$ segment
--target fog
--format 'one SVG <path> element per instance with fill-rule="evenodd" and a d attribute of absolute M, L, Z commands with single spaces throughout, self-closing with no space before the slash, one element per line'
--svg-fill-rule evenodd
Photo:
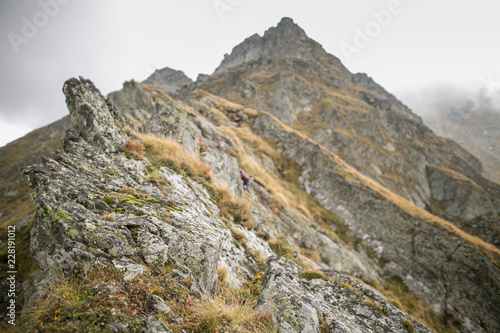
<path fill-rule="evenodd" d="M 438 117 L 444 113 L 451 111 L 468 113 L 479 112 L 496 112 L 500 113 L 500 82 L 496 82 L 492 77 L 486 78 L 479 78 L 474 84 L 463 85 L 444 83 L 433 85 L 417 90 L 401 90 L 397 93 L 397 97 L 410 107 L 413 111 L 425 119 L 431 120 Z"/>

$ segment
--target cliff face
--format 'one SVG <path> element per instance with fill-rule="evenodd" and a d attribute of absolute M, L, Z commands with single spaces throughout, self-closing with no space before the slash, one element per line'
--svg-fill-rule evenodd
<path fill-rule="evenodd" d="M 138 331 L 216 331 L 345 332 L 497 332 L 500 313 L 500 252 L 492 243 L 498 242 L 498 185 L 482 177 L 478 161 L 457 145 L 434 135 L 410 110 L 365 75 L 352 75 L 289 19 L 284 19 L 278 26 L 246 40 L 225 59 L 213 75 L 190 84 L 180 72 L 162 69 L 144 83 L 126 82 L 122 90 L 104 97 L 88 79 L 70 79 L 63 85 L 72 124 L 59 151 L 22 170 L 37 207 L 31 235 L 31 254 L 41 270 L 25 288 L 24 329 L 28 330 Z M 243 191 L 239 170 L 252 177 L 251 194 Z"/>

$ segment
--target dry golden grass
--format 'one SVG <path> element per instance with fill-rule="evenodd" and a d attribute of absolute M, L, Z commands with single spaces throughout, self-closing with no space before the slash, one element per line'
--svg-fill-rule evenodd
<path fill-rule="evenodd" d="M 246 152 L 252 153 L 256 151 L 263 153 L 272 158 L 282 157 L 271 145 L 255 134 L 247 127 L 242 127 L 238 128 L 232 127 L 219 126 L 219 130 L 229 135 L 238 145 L 239 149 L 236 153 L 240 166 L 255 179 L 261 184 L 265 184 L 265 186 L 273 195 L 276 200 L 283 206 L 295 211 L 299 210 L 310 216 L 311 214 L 306 206 L 304 206 L 304 202 L 289 190 L 290 184 L 286 184 L 275 174 L 264 168 L 247 154 Z M 248 144 L 243 144 L 243 141 Z"/>
<path fill-rule="evenodd" d="M 155 87 L 150 84 L 144 83 L 137 83 L 141 86 L 147 91 L 151 94 L 155 101 L 165 101 L 174 102 L 174 100 L 163 92 L 162 90 Z"/>
<path fill-rule="evenodd" d="M 192 153 L 186 153 L 183 149 L 181 145 L 171 138 L 161 137 L 150 134 L 136 133 L 136 135 L 143 143 L 148 159 L 155 165 L 160 165 L 168 167 L 177 172 L 183 173 L 190 177 L 199 180 L 211 180 L 211 167 L 205 164 L 196 156 Z"/>
<path fill-rule="evenodd" d="M 233 238 L 241 244 L 246 244 L 246 238 L 244 234 L 240 231 L 235 229 L 231 229 L 231 233 Z"/>
<path fill-rule="evenodd" d="M 294 260 L 293 251 L 294 253 L 297 249 L 287 243 L 282 234 L 275 238 L 270 240 L 269 244 L 271 248 L 277 255 L 288 259 L 293 261 Z"/>
<path fill-rule="evenodd" d="M 143 159 L 144 157 L 144 147 L 141 141 L 134 139 L 129 138 L 126 143 L 125 147 L 123 149 L 125 152 L 131 155 L 135 158 L 139 160 Z"/>
<path fill-rule="evenodd" d="M 313 269 L 309 269 L 302 271 L 300 274 L 301 277 L 307 280 L 320 279 L 326 278 L 326 277 L 323 272 Z"/>
<path fill-rule="evenodd" d="M 102 216 L 103 219 L 109 221 L 111 221 L 115 219 L 115 216 L 112 214 L 106 214 Z"/>
<path fill-rule="evenodd" d="M 191 311 L 199 323 L 196 332 L 246 332 L 250 333 L 267 332 L 276 332 L 277 330 L 272 321 L 272 314 L 269 312 L 262 312 L 254 306 L 256 302 L 251 300 L 250 296 L 245 293 L 242 294 L 241 290 L 236 289 L 224 288 L 226 289 L 195 303 L 191 308 Z"/>
<path fill-rule="evenodd" d="M 29 308 L 26 315 L 16 322 L 16 326 L 9 328 L 6 332 L 93 332 L 100 329 L 100 323 L 116 322 L 117 318 L 129 327 L 131 331 L 140 331 L 142 325 L 135 319 L 140 315 L 152 316 L 165 322 L 168 328 L 176 332 L 184 331 L 193 332 L 277 332 L 270 313 L 259 311 L 256 307 L 257 300 L 249 286 L 234 289 L 226 286 L 224 282 L 227 276 L 227 270 L 221 267 L 217 271 L 221 285 L 214 295 L 199 300 L 191 295 L 187 286 L 191 281 L 178 281 L 170 277 L 171 266 L 154 271 L 150 270 L 131 281 L 124 281 L 123 272 L 113 267 L 94 265 L 82 265 L 78 263 L 70 274 L 54 280 L 45 287 L 45 297 L 36 301 L 35 306 Z M 170 313 L 160 313 L 151 308 L 151 294 L 157 295 L 167 301 L 173 312 L 183 318 L 183 324 L 177 324 L 169 321 Z M 95 288 L 104 281 L 117 287 L 113 294 L 105 288 Z M 262 276 L 258 274 L 254 280 L 261 280 Z M 108 310 L 113 308 L 115 313 Z M 258 290 L 259 286 L 253 286 Z"/>
<path fill-rule="evenodd" d="M 408 333 L 414 333 L 415 331 L 415 327 L 414 323 L 410 320 L 406 318 L 402 320 L 403 324 L 403 325 L 406 329 Z"/>
<path fill-rule="evenodd" d="M 363 302 L 366 305 L 376 311 L 382 314 L 387 315 L 388 315 L 388 311 L 382 307 L 382 306 L 371 299 L 364 299 Z"/>
<path fill-rule="evenodd" d="M 250 108 L 245 108 L 243 111 L 245 114 L 251 118 L 255 117 L 259 115 L 259 112 L 257 110 Z"/>
<path fill-rule="evenodd" d="M 317 263 L 321 263 L 322 261 L 321 257 L 318 251 L 316 250 L 301 248 L 300 249 L 300 254 L 307 258 L 312 260 Z"/>
<path fill-rule="evenodd" d="M 441 167 L 434 165 L 428 165 L 430 166 L 435 169 L 436 169 L 447 176 L 456 180 L 467 183 L 474 187 L 479 188 L 480 186 L 472 180 L 467 177 L 464 175 L 456 171 L 447 168 Z"/>
<path fill-rule="evenodd" d="M 220 215 L 221 215 L 229 219 L 232 218 L 234 222 L 242 225 L 250 229 L 255 229 L 255 223 L 251 216 L 251 210 L 250 201 L 246 198 L 234 198 L 227 188 L 219 188 L 210 184 L 212 183 L 205 182 L 205 186 L 208 190 L 212 198 L 216 201 L 220 211 Z"/>
<path fill-rule="evenodd" d="M 423 323 L 437 332 L 452 332 L 449 326 L 442 322 L 432 309 L 415 295 L 410 292 L 408 288 L 399 277 L 392 277 L 392 278 L 384 280 L 384 286 L 377 281 L 373 283 L 373 287 L 374 287 L 386 296 L 386 301 L 392 304 L 404 312 L 410 315 L 414 318 Z"/>
<path fill-rule="evenodd" d="M 194 102 L 196 106 L 203 114 L 209 113 L 213 116 L 207 118 L 213 118 L 214 121 L 218 124 L 228 123 L 230 121 L 226 114 L 220 110 L 214 107 L 208 105 L 198 100 L 194 101 Z"/>
<path fill-rule="evenodd" d="M 220 266 L 217 268 L 218 284 L 219 286 L 224 285 L 226 282 L 227 277 L 228 273 L 227 268 L 225 267 Z"/>
<path fill-rule="evenodd" d="M 277 158 L 281 155 L 266 141 L 261 137 L 257 135 L 247 126 L 235 127 L 223 126 L 219 126 L 218 129 L 222 132 L 228 134 L 234 140 L 235 140 L 239 147 L 245 147 L 245 146 L 253 152 L 254 151 L 258 152 L 262 154 L 263 153 L 272 158 Z"/>
<path fill-rule="evenodd" d="M 329 326 L 325 319 L 323 315 L 319 314 L 318 317 L 320 332 L 322 333 L 326 333 L 330 332 Z"/>

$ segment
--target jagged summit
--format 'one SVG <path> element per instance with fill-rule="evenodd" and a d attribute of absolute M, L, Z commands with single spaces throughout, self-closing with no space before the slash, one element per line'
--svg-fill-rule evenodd
<path fill-rule="evenodd" d="M 264 38 L 279 38 L 283 40 L 290 41 L 304 40 L 308 38 L 304 30 L 298 25 L 294 22 L 292 18 L 287 17 L 283 17 L 276 27 L 272 27 L 267 30 L 264 34 Z"/>
<path fill-rule="evenodd" d="M 272 27 L 265 32 L 263 36 L 255 34 L 246 39 L 240 44 L 233 49 L 230 55 L 226 55 L 219 67 L 215 70 L 214 74 L 220 73 L 248 62 L 257 60 L 263 58 L 278 60 L 282 59 L 286 60 L 297 59 L 321 60 L 325 61 L 325 58 L 333 57 L 326 52 L 322 46 L 307 36 L 303 29 L 299 26 L 290 18 L 285 17 L 280 21 L 276 27 Z"/>
<path fill-rule="evenodd" d="M 167 93 L 172 94 L 176 94 L 180 90 L 188 86 L 194 82 L 188 77 L 187 77 L 183 71 L 175 70 L 166 66 L 165 68 L 157 70 L 144 81 L 144 83 L 151 84 L 158 87 Z"/>

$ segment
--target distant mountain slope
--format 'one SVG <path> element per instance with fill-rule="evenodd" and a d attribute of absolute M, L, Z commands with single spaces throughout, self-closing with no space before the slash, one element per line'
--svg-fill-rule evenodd
<path fill-rule="evenodd" d="M 474 111 L 445 110 L 428 115 L 424 119 L 428 126 L 444 137 L 454 140 L 479 158 L 484 168 L 484 174 L 500 184 L 500 110 L 489 110 L 479 109 Z"/>
<path fill-rule="evenodd" d="M 0 287 L 2 294 L 0 301 L 2 308 L 6 307 L 7 287 L 6 274 L 7 270 L 7 226 L 16 225 L 17 232 L 16 239 L 16 250 L 19 275 L 17 277 L 18 288 L 22 290 L 21 283 L 32 276 L 38 269 L 30 256 L 29 244 L 31 227 L 36 208 L 30 194 L 29 189 L 21 175 L 21 170 L 29 164 L 41 161 L 42 156 L 52 156 L 58 148 L 62 148 L 62 141 L 66 131 L 70 126 L 70 117 L 66 116 L 60 120 L 31 132 L 23 137 L 0 148 L 0 255 L 2 259 L 0 265 L 1 271 L 0 276 L 1 280 Z"/>
<path fill-rule="evenodd" d="M 327 53 L 318 43 L 307 37 L 304 31 L 290 19 L 284 18 L 277 26 L 267 30 L 263 36 L 253 35 L 234 48 L 212 75 L 200 79 L 187 89 L 201 89 L 254 109 L 269 111 L 279 119 L 340 156 L 359 171 L 419 206 L 436 213 L 471 233 L 500 246 L 500 221 L 497 214 L 500 210 L 500 185 L 491 182 L 483 176 L 479 160 L 454 142 L 436 135 L 423 123 L 422 119 L 365 74 L 352 74 L 333 56 Z M 454 207 L 466 203 L 479 209 L 466 211 Z M 455 173 L 464 175 L 463 180 L 456 180 Z M 435 167 L 446 172 L 434 173 Z"/>
<path fill-rule="evenodd" d="M 62 139 L 66 131 L 70 126 L 70 118 L 67 116 L 62 119 L 32 132 L 19 139 L 0 148 L 0 224 L 2 229 L 19 222 L 27 216 L 34 213 L 34 205 L 30 200 L 27 186 L 21 176 L 21 171 L 25 166 L 41 160 L 41 156 L 49 156 L 54 154 L 55 150 L 62 147 Z M 18 208 L 26 206 L 26 213 Z"/>

